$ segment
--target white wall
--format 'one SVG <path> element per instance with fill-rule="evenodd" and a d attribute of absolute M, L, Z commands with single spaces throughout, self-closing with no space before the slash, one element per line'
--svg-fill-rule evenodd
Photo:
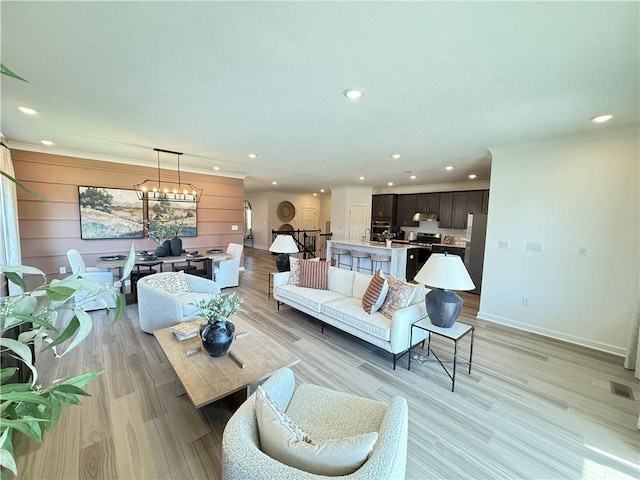
<path fill-rule="evenodd" d="M 322 233 L 329 233 L 331 232 L 326 230 L 326 223 L 331 221 L 332 203 L 332 194 L 325 193 L 320 196 L 320 210 L 318 222 L 319 223 L 318 227 L 321 229 Z"/>
<path fill-rule="evenodd" d="M 514 145 L 491 148 L 493 154 L 490 199 L 482 294 L 478 317 L 619 354 L 624 353 L 632 309 L 638 291 L 639 265 L 639 166 L 638 131 L 637 127 L 603 134 L 568 138 L 534 145 Z M 543 251 L 539 253 L 526 250 L 527 242 L 543 242 Z M 502 240 L 510 242 L 510 249 L 499 249 L 497 243 Z M 530 297 L 530 307 L 523 306 L 523 296 Z M 586 246 L 587 255 L 579 255 L 579 246 Z"/>
<path fill-rule="evenodd" d="M 370 226 L 371 199 L 372 191 L 372 187 L 338 187 L 332 188 L 331 197 L 331 227 L 334 240 L 343 240 L 348 237 L 349 227 L 348 223 L 349 219 L 349 207 L 352 205 L 361 205 L 366 206 L 368 214 L 366 224 Z"/>

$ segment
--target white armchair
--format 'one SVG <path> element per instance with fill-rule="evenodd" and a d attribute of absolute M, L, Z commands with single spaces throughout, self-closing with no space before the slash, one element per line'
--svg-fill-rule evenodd
<path fill-rule="evenodd" d="M 309 384 L 302 384 L 296 388 L 293 372 L 288 367 L 278 371 L 261 386 L 277 404 L 281 406 L 288 416 L 313 438 L 319 439 L 340 438 L 341 434 L 351 435 L 374 431 L 378 432 L 378 438 L 366 462 L 353 473 L 341 476 L 340 479 L 377 480 L 405 479 L 408 426 L 408 410 L 406 399 L 394 396 L 388 404 Z M 337 478 L 302 471 L 284 464 L 270 457 L 261 450 L 255 407 L 256 392 L 240 406 L 226 425 L 222 441 L 223 467 L 222 476 L 224 480 L 260 480 L 283 479 L 312 480 Z"/>
<path fill-rule="evenodd" d="M 220 289 L 214 281 L 201 277 L 179 272 L 161 272 L 140 278 L 137 283 L 138 309 L 140 325 L 142 330 L 148 333 L 152 333 L 156 330 L 172 326 L 198 314 L 198 310 L 193 303 L 208 298 L 213 294 L 219 293 Z M 170 293 L 153 285 L 159 279 L 165 279 L 172 275 L 183 275 L 186 281 L 188 292 Z"/>
<path fill-rule="evenodd" d="M 67 257 L 73 274 L 79 274 L 81 277 L 95 282 L 102 286 L 107 285 L 114 288 L 119 289 L 121 286 L 120 282 L 115 279 L 111 271 L 105 270 L 101 270 L 96 267 L 86 267 L 84 260 L 78 250 L 74 249 L 67 250 Z M 86 296 L 86 293 L 75 297 L 76 304 L 81 305 L 85 311 L 104 309 L 106 307 L 111 308 L 115 308 L 116 304 L 116 299 L 114 294 L 105 294 L 100 297 L 104 302 L 98 300 L 84 301 L 83 296 Z"/>
<path fill-rule="evenodd" d="M 239 285 L 239 279 L 240 263 L 244 247 L 243 245 L 233 243 L 229 243 L 226 253 L 234 257 L 231 259 L 221 261 L 214 271 L 215 275 L 215 280 L 219 288 L 234 287 Z"/>

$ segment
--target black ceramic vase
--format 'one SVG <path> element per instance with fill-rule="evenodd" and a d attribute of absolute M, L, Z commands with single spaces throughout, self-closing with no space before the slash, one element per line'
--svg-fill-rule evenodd
<path fill-rule="evenodd" d="M 154 252 L 157 257 L 163 257 L 170 256 L 171 254 L 171 249 L 170 242 L 169 240 L 165 240 L 162 244 L 157 247 Z"/>
<path fill-rule="evenodd" d="M 224 356 L 228 351 L 234 338 L 235 326 L 231 322 L 227 321 L 228 322 L 211 324 L 207 323 L 200 328 L 200 334 L 204 348 L 211 356 L 216 357 Z"/>
<path fill-rule="evenodd" d="M 182 240 L 178 237 L 176 236 L 170 240 L 170 251 L 172 256 L 180 256 L 182 252 Z"/>

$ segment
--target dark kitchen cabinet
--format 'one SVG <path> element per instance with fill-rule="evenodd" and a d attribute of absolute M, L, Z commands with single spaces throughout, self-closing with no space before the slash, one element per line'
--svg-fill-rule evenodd
<path fill-rule="evenodd" d="M 482 208 L 481 213 L 485 213 L 486 214 L 488 213 L 489 199 L 489 190 L 485 190 L 483 191 Z"/>
<path fill-rule="evenodd" d="M 452 228 L 457 229 L 466 229 L 467 224 L 468 210 L 468 192 L 453 192 L 453 209 Z"/>
<path fill-rule="evenodd" d="M 440 203 L 441 193 L 426 193 L 424 194 L 418 194 L 416 201 L 416 211 L 422 213 L 440 213 Z"/>
<path fill-rule="evenodd" d="M 439 217 L 439 228 L 452 228 L 453 222 L 453 192 L 445 192 L 440 194 Z"/>
<path fill-rule="evenodd" d="M 396 207 L 396 195 L 393 194 L 372 195 L 372 211 L 371 216 L 372 220 L 387 220 L 392 223 Z"/>
<path fill-rule="evenodd" d="M 477 190 L 475 191 L 468 191 L 468 213 L 482 213 L 483 201 L 483 196 L 484 190 Z"/>
<path fill-rule="evenodd" d="M 404 194 L 397 196 L 396 217 L 396 225 L 400 227 L 405 226 L 418 226 L 419 222 L 414 222 L 412 219 L 416 212 L 416 194 Z"/>
<path fill-rule="evenodd" d="M 447 254 L 460 256 L 463 261 L 465 256 L 465 248 L 440 244 L 438 245 L 432 245 L 432 253 L 436 254 L 437 253 L 441 254 L 442 253 L 447 253 Z"/>

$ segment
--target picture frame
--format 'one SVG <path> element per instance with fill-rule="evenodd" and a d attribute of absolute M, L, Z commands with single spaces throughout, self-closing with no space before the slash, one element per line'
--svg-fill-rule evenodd
<path fill-rule="evenodd" d="M 78 186 L 80 221 L 80 239 L 115 239 L 144 238 L 144 227 L 143 204 L 134 190 L 87 186 Z"/>
<path fill-rule="evenodd" d="M 197 204 L 193 203 L 177 202 L 169 200 L 148 200 L 148 216 L 149 228 L 153 228 L 154 220 L 159 217 L 172 218 L 176 218 L 183 223 L 177 236 L 180 237 L 197 237 Z"/>

